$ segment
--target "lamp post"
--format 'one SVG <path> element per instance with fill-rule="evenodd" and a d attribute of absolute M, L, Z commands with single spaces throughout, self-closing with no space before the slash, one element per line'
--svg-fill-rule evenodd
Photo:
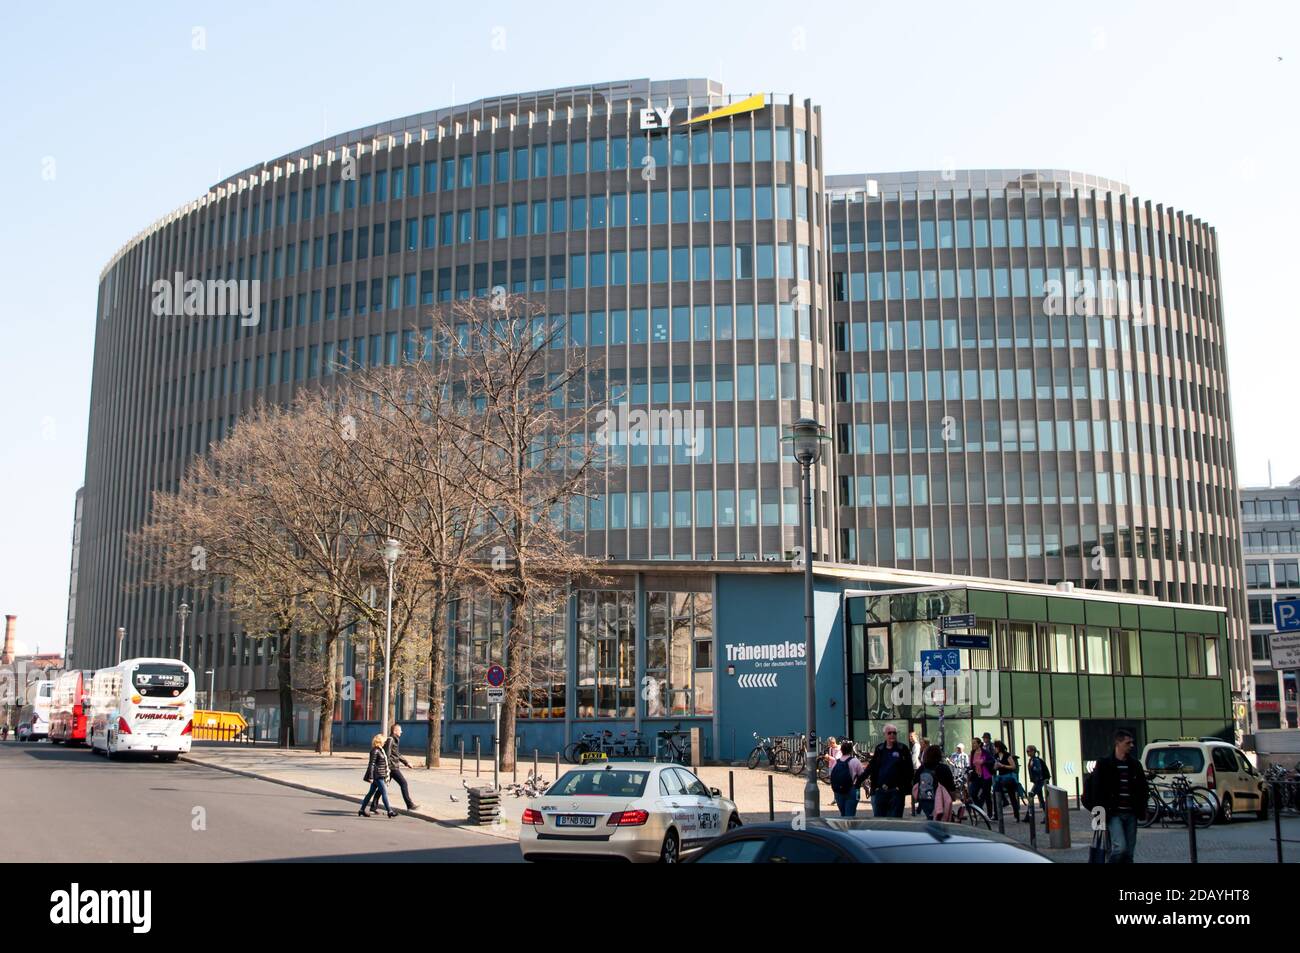
<path fill-rule="evenodd" d="M 209 676 L 210 682 L 210 686 L 206 706 L 208 710 L 215 710 L 214 690 L 215 676 L 215 669 L 204 672 Z"/>
<path fill-rule="evenodd" d="M 180 619 L 180 637 L 179 644 L 178 657 L 183 663 L 185 660 L 184 648 L 185 640 L 185 631 L 186 621 L 191 612 L 191 608 L 188 603 L 182 602 L 178 608 L 177 613 Z"/>
<path fill-rule="evenodd" d="M 820 817 L 820 802 L 817 778 L 817 762 L 814 611 L 813 606 L 813 583 L 812 484 L 811 467 L 820 457 L 824 438 L 821 425 L 811 418 L 801 418 L 794 423 L 789 437 L 795 458 L 801 466 L 803 497 L 802 519 L 803 527 L 804 613 L 807 730 L 806 745 L 806 779 L 804 793 L 805 818 Z"/>
<path fill-rule="evenodd" d="M 117 662 L 120 664 L 122 660 L 123 646 L 125 635 L 125 627 L 117 627 Z"/>
<path fill-rule="evenodd" d="M 390 538 L 386 542 L 383 556 L 387 568 L 388 582 L 386 621 L 386 640 L 381 720 L 381 733 L 387 736 L 389 729 L 388 723 L 389 707 L 391 654 L 392 614 L 393 574 L 396 562 L 402 553 L 402 549 L 398 540 Z"/>

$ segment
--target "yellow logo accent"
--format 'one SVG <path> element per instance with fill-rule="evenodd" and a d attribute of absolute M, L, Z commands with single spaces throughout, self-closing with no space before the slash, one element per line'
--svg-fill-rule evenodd
<path fill-rule="evenodd" d="M 708 121 L 714 119 L 759 110 L 765 105 L 765 95 L 761 93 L 750 96 L 743 100 L 707 113 L 689 120 L 684 124 L 693 124 Z"/>

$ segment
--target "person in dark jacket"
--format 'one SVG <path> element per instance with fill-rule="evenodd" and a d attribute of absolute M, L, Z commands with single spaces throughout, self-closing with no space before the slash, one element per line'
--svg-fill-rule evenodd
<path fill-rule="evenodd" d="M 1131 755 L 1136 741 L 1130 731 L 1120 729 L 1115 732 L 1113 754 L 1097 762 L 1085 785 L 1084 806 L 1090 810 L 1100 807 L 1104 810 L 1104 817 L 1111 841 L 1110 863 L 1133 863 L 1138 821 L 1145 818 L 1149 793 L 1146 773 L 1139 759 Z"/>
<path fill-rule="evenodd" d="M 358 816 L 368 816 L 366 810 L 370 807 L 369 816 L 374 816 L 379 798 L 382 798 L 387 815 L 391 818 L 398 816 L 398 812 L 391 809 L 387 793 L 386 782 L 390 776 L 389 762 L 384 751 L 385 736 L 377 733 L 373 738 L 368 765 L 363 779 L 370 781 L 370 787 L 362 803 Z"/>
<path fill-rule="evenodd" d="M 415 810 L 420 806 L 412 800 L 409 790 L 409 785 L 401 769 L 403 766 L 410 769 L 411 765 L 400 753 L 400 739 L 402 732 L 401 724 L 394 724 L 391 729 L 392 733 L 384 744 L 384 751 L 388 761 L 392 779 L 399 785 L 407 810 Z"/>
<path fill-rule="evenodd" d="M 914 771 L 910 747 L 899 741 L 897 727 L 891 724 L 885 727 L 885 742 L 876 746 L 868 767 L 868 779 L 870 783 L 873 816 L 899 818 L 903 816 L 904 800 L 912 785 Z"/>
<path fill-rule="evenodd" d="M 950 802 L 955 799 L 955 779 L 949 766 L 944 761 L 942 749 L 938 745 L 930 744 L 926 748 L 922 758 L 921 768 L 916 776 L 916 793 L 915 803 L 928 819 L 934 819 L 936 789 L 941 786 L 947 790 Z"/>
<path fill-rule="evenodd" d="M 1026 753 L 1028 757 L 1027 772 L 1031 785 L 1029 800 L 1031 805 L 1036 797 L 1044 815 L 1046 815 L 1046 807 L 1044 789 L 1047 782 L 1051 780 L 1051 773 L 1046 762 L 1042 757 L 1035 746 L 1031 745 L 1026 748 Z"/>

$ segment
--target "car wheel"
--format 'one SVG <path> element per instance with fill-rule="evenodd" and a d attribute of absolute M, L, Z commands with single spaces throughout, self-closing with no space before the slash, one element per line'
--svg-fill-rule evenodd
<path fill-rule="evenodd" d="M 666 835 L 661 848 L 659 862 L 666 864 L 674 864 L 679 862 L 680 846 L 676 831 L 670 829 Z"/>
<path fill-rule="evenodd" d="M 726 830 L 731 831 L 742 826 L 742 822 L 737 814 L 734 813 L 730 815 Z"/>
<path fill-rule="evenodd" d="M 1230 823 L 1233 818 L 1233 800 L 1231 794 L 1225 793 L 1220 808 L 1220 820 L 1224 823 Z"/>

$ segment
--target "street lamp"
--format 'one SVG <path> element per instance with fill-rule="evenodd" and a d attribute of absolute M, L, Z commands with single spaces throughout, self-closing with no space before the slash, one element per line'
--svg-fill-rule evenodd
<path fill-rule="evenodd" d="M 210 686 L 207 701 L 207 710 L 215 710 L 215 702 L 214 697 L 215 691 L 214 687 L 215 679 L 215 670 L 208 670 L 204 673 L 209 676 L 210 682 Z"/>
<path fill-rule="evenodd" d="M 401 546 L 398 540 L 389 537 L 386 542 L 383 554 L 388 576 L 388 584 L 386 622 L 386 640 L 381 721 L 381 734 L 388 735 L 388 724 L 391 656 L 392 614 L 393 574 L 395 565 L 402 552 Z"/>
<path fill-rule="evenodd" d="M 191 608 L 188 603 L 182 602 L 178 608 L 177 613 L 180 619 L 180 635 L 178 657 L 183 663 L 185 661 L 184 648 L 186 621 L 191 612 Z"/>
<path fill-rule="evenodd" d="M 815 688 L 815 648 L 813 594 L 812 474 L 811 467 L 820 457 L 824 438 L 821 425 L 811 418 L 801 418 L 794 423 L 787 439 L 791 442 L 794 457 L 801 466 L 803 497 L 802 521 L 803 527 L 804 611 L 807 737 L 806 742 L 806 780 L 804 794 L 805 818 L 820 817 L 820 802 L 817 779 L 816 711 Z"/>

